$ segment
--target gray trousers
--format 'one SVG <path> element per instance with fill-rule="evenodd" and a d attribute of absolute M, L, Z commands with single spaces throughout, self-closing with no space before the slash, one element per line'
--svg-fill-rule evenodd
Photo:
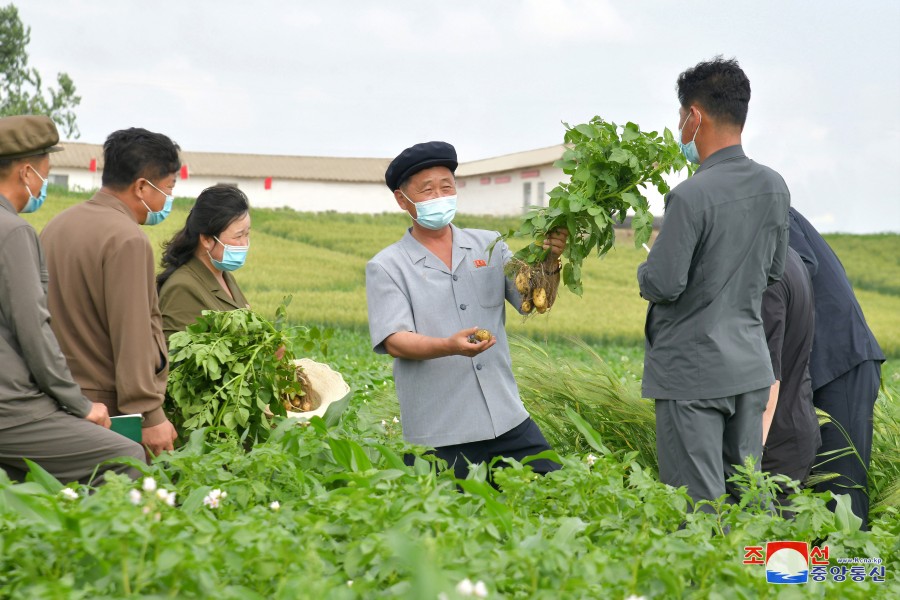
<path fill-rule="evenodd" d="M 739 499 L 741 491 L 725 481 L 735 473 L 733 464 L 742 464 L 747 456 L 755 456 L 758 469 L 762 450 L 762 418 L 768 399 L 769 387 L 725 398 L 692 400 L 655 400 L 657 448 L 660 481 L 675 487 L 686 486 L 688 493 L 694 501 L 716 499 L 727 492 L 735 499 Z"/>
<path fill-rule="evenodd" d="M 127 456 L 146 462 L 144 447 L 119 434 L 72 415 L 60 409 L 44 418 L 25 424 L 0 430 L 0 467 L 15 481 L 23 481 L 28 468 L 23 459 L 28 458 L 42 467 L 64 484 L 72 482 L 99 485 L 103 483 L 103 474 L 108 471 L 127 474 L 133 478 L 139 477 L 140 473 L 135 468 L 119 464 L 101 465 L 97 471 L 97 477 L 91 479 L 95 469 L 102 461 Z"/>

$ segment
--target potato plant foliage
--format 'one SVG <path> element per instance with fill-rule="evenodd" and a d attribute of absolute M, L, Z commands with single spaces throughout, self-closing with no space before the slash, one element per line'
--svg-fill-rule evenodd
<path fill-rule="evenodd" d="M 526 464 L 513 461 L 488 485 L 483 465 L 458 482 L 451 471 L 436 472 L 434 458 L 402 441 L 396 396 L 390 383 L 390 361 L 372 354 L 367 334 L 340 329 L 330 340 L 329 360 L 355 391 L 343 413 L 314 417 L 306 428 L 280 416 L 268 437 L 249 448 L 236 436 L 204 427 L 185 436 L 185 445 L 140 468 L 155 484 L 113 476 L 99 489 L 73 484 L 65 487 L 38 467 L 31 470 L 25 483 L 12 483 L 0 470 L 0 598 L 82 599 L 95 598 L 335 599 L 457 599 L 461 580 L 484 581 L 489 599 L 662 598 L 700 599 L 897 598 L 900 593 L 900 522 L 895 506 L 871 515 L 869 532 L 860 531 L 843 501 L 834 513 L 825 508 L 828 497 L 805 490 L 793 498 L 793 521 L 771 513 L 765 500 L 776 480 L 740 467 L 737 476 L 746 493 L 740 506 L 715 501 L 713 514 L 695 510 L 685 492 L 661 484 L 635 441 L 615 438 L 628 432 L 617 425 L 596 422 L 604 407 L 627 392 L 608 387 L 595 393 L 587 382 L 621 375 L 631 379 L 641 350 L 603 349 L 608 369 L 595 368 L 596 358 L 583 363 L 569 343 L 515 348 L 514 364 L 566 362 L 583 373 L 548 372 L 544 378 L 523 379 L 529 408 L 556 391 L 578 394 L 578 404 L 553 410 L 559 422 L 554 437 L 564 469 L 540 478 Z M 842 557 L 879 557 L 886 568 L 886 581 L 767 584 L 764 566 L 742 564 L 744 546 L 777 540 L 797 540 L 829 546 L 831 567 Z M 896 446 L 896 438 L 877 435 L 882 425 L 896 432 L 897 412 L 877 414 L 872 460 Z M 583 380 L 573 392 L 564 391 L 565 377 Z M 895 396 L 899 381 L 892 370 L 885 383 Z M 413 467 L 403 463 L 407 452 L 418 456 Z M 880 477 L 897 480 L 886 463 Z M 634 361 L 620 361 L 622 352 L 633 354 Z M 522 352 L 533 354 L 531 363 L 522 362 Z"/>
<path fill-rule="evenodd" d="M 563 281 L 570 290 L 579 295 L 583 294 L 582 277 L 582 262 L 595 248 L 598 256 L 605 254 L 615 243 L 614 224 L 624 222 L 628 211 L 633 210 L 632 226 L 636 248 L 648 241 L 652 232 L 653 215 L 649 211 L 649 203 L 642 190 L 652 184 L 662 195 L 670 191 L 663 175 L 678 172 L 688 164 L 668 128 L 660 135 L 655 131 L 643 132 L 632 121 L 621 127 L 596 115 L 590 122 L 566 127 L 565 142 L 568 146 L 562 158 L 554 164 L 571 177 L 549 192 L 549 207 L 530 209 L 518 231 L 507 234 L 519 237 L 533 237 L 536 241 L 516 253 L 515 257 L 532 266 L 547 258 L 541 242 L 548 232 L 558 227 L 568 228 L 569 240 L 564 256 L 567 260 L 562 272 Z"/>
<path fill-rule="evenodd" d="M 210 426 L 236 432 L 250 443 L 268 438 L 274 416 L 285 416 L 286 410 L 280 398 L 282 394 L 302 395 L 303 391 L 295 376 L 294 349 L 310 350 L 326 343 L 327 335 L 316 328 L 296 327 L 285 328 L 286 302 L 276 310 L 276 318 L 273 323 L 250 309 L 227 311 L 204 311 L 194 324 L 170 337 L 172 363 L 167 390 L 173 424 L 180 430 L 192 430 Z M 278 358 L 280 348 L 283 354 Z"/>

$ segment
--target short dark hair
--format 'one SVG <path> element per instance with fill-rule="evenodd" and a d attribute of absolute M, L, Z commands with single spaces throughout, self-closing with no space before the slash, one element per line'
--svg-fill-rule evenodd
<path fill-rule="evenodd" d="M 691 104 L 696 103 L 703 107 L 713 118 L 743 127 L 746 119 L 751 92 L 749 80 L 735 59 L 724 59 L 719 55 L 708 61 L 701 62 L 680 74 L 677 81 L 678 98 L 683 108 L 688 108 Z"/>
<path fill-rule="evenodd" d="M 185 225 L 174 237 L 163 246 L 164 250 L 161 265 L 164 269 L 157 277 L 158 290 L 177 269 L 188 262 L 194 254 L 199 242 L 199 235 L 219 236 L 236 220 L 248 212 L 250 208 L 248 199 L 244 192 L 232 185 L 220 184 L 202 190 L 186 220 Z"/>
<path fill-rule="evenodd" d="M 178 154 L 180 147 L 165 135 L 151 132 L 141 128 L 130 128 L 113 132 L 104 143 L 104 164 L 102 176 L 102 185 L 117 189 L 122 189 L 140 178 L 157 180 L 177 172 L 181 166 Z"/>

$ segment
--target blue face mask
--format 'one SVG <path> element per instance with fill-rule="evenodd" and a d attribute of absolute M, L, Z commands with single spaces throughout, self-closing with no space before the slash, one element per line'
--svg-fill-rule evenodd
<path fill-rule="evenodd" d="M 215 240 L 224 247 L 222 260 L 218 261 L 211 256 L 208 251 L 209 257 L 214 267 L 221 271 L 233 271 L 238 269 L 244 265 L 249 249 L 249 240 L 247 246 L 236 246 L 225 244 L 214 235 Z"/>
<path fill-rule="evenodd" d="M 35 173 L 43 182 L 39 195 L 36 197 L 32 195 L 30 188 L 26 184 L 25 186 L 29 194 L 29 199 L 25 206 L 20 212 L 23 213 L 32 213 L 38 210 L 44 203 L 46 199 L 49 181 L 49 179 L 44 179 L 36 170 L 32 168 Z"/>
<path fill-rule="evenodd" d="M 165 202 L 163 208 L 159 211 L 152 211 L 145 202 L 141 201 L 144 206 L 148 209 L 148 214 L 144 224 L 149 226 L 156 225 L 164 221 L 171 211 L 174 200 L 174 195 L 167 194 L 158 188 L 151 182 L 147 179 L 147 183 L 165 196 Z"/>
<path fill-rule="evenodd" d="M 415 206 L 417 213 L 417 218 L 414 219 L 418 224 L 427 229 L 434 230 L 440 230 L 451 223 L 456 213 L 457 195 L 447 196 L 441 197 L 426 201 L 415 203 L 401 190 L 401 194 L 411 203 Z"/>
<path fill-rule="evenodd" d="M 698 111 L 699 119 L 698 124 L 692 139 L 689 143 L 685 144 L 682 143 L 682 130 L 687 121 L 690 117 L 690 113 L 686 118 L 684 123 L 679 128 L 677 141 L 682 152 L 687 160 L 692 163 L 699 164 L 700 160 L 699 153 L 697 149 L 695 141 L 697 133 L 702 122 L 702 115 Z"/>

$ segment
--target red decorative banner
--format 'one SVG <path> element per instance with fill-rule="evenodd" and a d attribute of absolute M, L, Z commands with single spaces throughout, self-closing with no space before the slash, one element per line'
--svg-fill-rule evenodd
<path fill-rule="evenodd" d="M 189 178 L 189 172 L 188 167 L 185 163 L 181 166 L 180 173 L 180 179 L 185 180 Z"/>
<path fill-rule="evenodd" d="M 531 170 L 523 171 L 520 176 L 523 179 L 538 177 L 540 176 L 540 169 L 533 169 Z"/>
<path fill-rule="evenodd" d="M 491 177 L 487 176 L 489 177 L 481 177 L 480 179 L 480 183 L 483 185 L 490 184 L 491 182 Z"/>
<path fill-rule="evenodd" d="M 264 189 L 267 190 L 271 190 L 272 188 L 272 178 L 268 176 L 265 180 L 264 185 Z"/>
<path fill-rule="evenodd" d="M 96 172 L 97 170 L 97 159 L 95 158 L 91 158 L 89 164 L 89 171 L 92 172 Z"/>
<path fill-rule="evenodd" d="M 495 183 L 501 184 L 502 183 L 509 183 L 511 180 L 511 176 L 507 175 L 503 175 L 505 176 L 499 176 L 495 177 Z"/>

